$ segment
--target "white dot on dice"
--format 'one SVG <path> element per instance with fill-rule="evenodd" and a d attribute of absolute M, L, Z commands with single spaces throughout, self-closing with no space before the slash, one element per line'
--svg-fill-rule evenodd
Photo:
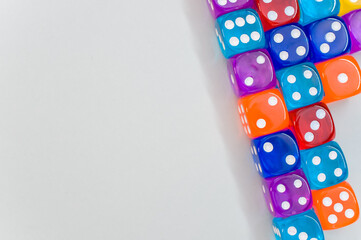
<path fill-rule="evenodd" d="M 294 92 L 292 95 L 293 100 L 298 101 L 301 99 L 301 94 L 298 92 Z"/>
<path fill-rule="evenodd" d="M 245 44 L 249 42 L 250 40 L 249 36 L 246 34 L 242 34 L 240 38 L 241 42 Z"/>
<path fill-rule="evenodd" d="M 287 210 L 290 208 L 290 203 L 288 201 L 284 201 L 284 203 L 283 201 L 281 205 L 282 209 Z"/>
<path fill-rule="evenodd" d="M 290 75 L 287 77 L 287 81 L 292 84 L 296 82 L 296 77 L 294 75 Z"/>
<path fill-rule="evenodd" d="M 329 223 L 333 224 L 337 223 L 338 219 L 336 215 L 332 214 L 330 216 L 329 214 L 328 221 Z"/>
<path fill-rule="evenodd" d="M 326 179 L 326 175 L 324 173 L 320 173 L 317 177 L 318 181 L 320 182 L 324 182 Z"/>
<path fill-rule="evenodd" d="M 273 21 L 277 20 L 278 16 L 277 12 L 273 11 L 269 11 L 267 15 L 268 19 L 272 21 Z"/>
<path fill-rule="evenodd" d="M 256 122 L 257 127 L 262 129 L 265 128 L 266 125 L 266 121 L 264 119 L 261 119 L 257 120 L 257 124 Z"/>
<path fill-rule="evenodd" d="M 305 232 L 301 232 L 299 235 L 299 240 L 307 240 L 308 238 L 308 234 Z"/>
<path fill-rule="evenodd" d="M 288 59 L 289 55 L 290 54 L 286 51 L 281 51 L 279 55 L 281 60 L 283 60 L 284 61 Z"/>
<path fill-rule="evenodd" d="M 311 122 L 310 127 L 312 130 L 317 131 L 320 127 L 320 123 L 317 121 L 315 120 Z"/>
<path fill-rule="evenodd" d="M 292 236 L 293 236 L 297 234 L 297 229 L 293 226 L 292 226 L 288 228 L 287 233 Z"/>
<path fill-rule="evenodd" d="M 260 55 L 261 56 L 258 56 L 256 60 L 258 64 L 264 64 L 266 60 L 264 56 Z"/>
<path fill-rule="evenodd" d="M 348 219 L 349 217 L 349 219 L 354 217 L 355 213 L 352 209 L 348 209 L 345 211 L 345 215 Z"/>
<path fill-rule="evenodd" d="M 329 153 L 329 157 L 331 160 L 335 160 L 336 159 L 338 155 L 336 151 L 332 151 Z"/>
<path fill-rule="evenodd" d="M 229 41 L 232 46 L 238 46 L 239 45 L 239 41 L 237 37 L 231 37 Z"/>
<path fill-rule="evenodd" d="M 341 29 L 341 25 L 340 22 L 336 21 L 332 23 L 331 26 L 332 30 L 337 31 L 339 31 Z"/>
<path fill-rule="evenodd" d="M 348 75 L 344 73 L 342 73 L 338 75 L 337 78 L 340 83 L 346 83 L 348 80 Z"/>
<path fill-rule="evenodd" d="M 284 11 L 287 16 L 291 16 L 295 13 L 295 9 L 291 6 L 287 6 L 285 9 L 285 11 Z"/>
<path fill-rule="evenodd" d="M 253 85 L 254 81 L 255 80 L 251 77 L 247 77 L 245 80 L 245 84 L 246 86 L 250 86 Z"/>
<path fill-rule="evenodd" d="M 338 177 L 342 176 L 343 172 L 341 168 L 337 168 L 334 170 L 334 174 L 337 178 Z"/>
<path fill-rule="evenodd" d="M 243 27 L 245 25 L 245 21 L 242 17 L 238 17 L 235 22 L 237 23 L 235 24 L 239 27 Z"/>
<path fill-rule="evenodd" d="M 321 163 L 321 158 L 319 156 L 315 156 L 312 160 L 312 163 L 317 166 L 318 165 Z"/>
<path fill-rule="evenodd" d="M 304 137 L 307 142 L 312 142 L 314 139 L 314 134 L 310 132 L 307 132 Z"/>
<path fill-rule="evenodd" d="M 279 184 L 277 187 L 277 191 L 281 193 L 284 193 L 286 191 L 286 187 L 282 184 Z"/>
<path fill-rule="evenodd" d="M 340 193 L 340 196 L 339 196 L 342 201 L 347 201 L 349 198 L 349 194 L 346 192 L 344 191 Z"/>
<path fill-rule="evenodd" d="M 339 213 L 343 211 L 343 205 L 340 203 L 336 203 L 334 206 L 334 210 Z"/>
<path fill-rule="evenodd" d="M 332 199 L 328 197 L 325 197 L 322 202 L 325 207 L 330 207 L 332 204 Z"/>
<path fill-rule="evenodd" d="M 289 165 L 294 165 L 296 161 L 296 158 L 292 155 L 288 155 L 286 158 L 286 163 Z"/>
<path fill-rule="evenodd" d="M 272 152 L 274 148 L 273 144 L 269 142 L 266 142 L 263 146 L 264 151 L 268 153 Z"/>
<path fill-rule="evenodd" d="M 319 119 L 324 119 L 326 116 L 326 112 L 324 111 L 326 110 L 320 109 L 316 111 L 316 117 Z"/>
<path fill-rule="evenodd" d="M 252 15 L 248 15 L 246 18 L 247 23 L 250 24 L 254 24 L 256 22 L 256 18 Z"/>
<path fill-rule="evenodd" d="M 274 106 L 277 105 L 278 101 L 279 100 L 275 97 L 271 97 L 268 99 L 268 103 L 270 106 Z"/>
<path fill-rule="evenodd" d="M 323 43 L 322 45 L 321 43 L 320 50 L 321 52 L 325 54 L 329 52 L 330 51 L 330 47 L 327 43 Z"/>
<path fill-rule="evenodd" d="M 291 32 L 291 36 L 296 39 L 300 37 L 301 33 L 300 30 L 297 29 L 293 29 Z"/>
<path fill-rule="evenodd" d="M 301 188 L 302 186 L 302 181 L 298 179 L 297 178 L 294 182 L 294 186 L 297 188 Z"/>
<path fill-rule="evenodd" d="M 304 56 L 306 53 L 306 48 L 302 46 L 298 46 L 300 47 L 297 47 L 296 51 L 297 55 L 302 56 Z"/>
<path fill-rule="evenodd" d="M 304 77 L 307 79 L 311 79 L 313 75 L 311 71 L 309 70 L 305 70 L 304 73 Z"/>
<path fill-rule="evenodd" d="M 233 21 L 231 20 L 227 20 L 225 23 L 225 27 L 230 30 L 234 28 L 234 26 L 235 26 Z"/>
<path fill-rule="evenodd" d="M 278 33 L 276 35 L 275 33 L 274 40 L 276 43 L 281 43 L 282 42 L 284 38 L 282 34 Z"/>

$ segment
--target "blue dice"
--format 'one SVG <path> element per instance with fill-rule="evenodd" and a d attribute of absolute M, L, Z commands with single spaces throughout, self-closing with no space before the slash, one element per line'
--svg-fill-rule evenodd
<path fill-rule="evenodd" d="M 277 240 L 324 240 L 324 236 L 319 219 L 318 218 L 313 210 L 309 210 L 301 214 L 296 215 L 286 218 L 275 218 L 273 221 L 273 230 L 275 234 Z"/>
<path fill-rule="evenodd" d="M 299 23 L 302 25 L 306 25 L 315 21 L 332 16 L 337 16 L 340 10 L 340 4 L 339 0 L 298 0 L 300 8 L 300 18 Z"/>
<path fill-rule="evenodd" d="M 333 141 L 317 147 L 310 149 L 301 151 L 301 157 L 302 167 L 306 175 L 310 185 L 311 189 L 316 190 L 325 188 L 333 186 L 346 180 L 348 176 L 348 170 L 346 162 L 345 157 L 340 147 L 337 143 Z"/>
<path fill-rule="evenodd" d="M 266 45 L 265 37 L 262 25 L 260 19 L 258 15 L 255 10 L 249 9 L 244 9 L 229 13 L 217 18 L 216 23 L 216 33 L 221 50 L 225 57 L 229 58 L 237 54 L 243 53 L 252 50 L 264 48 Z"/>
<path fill-rule="evenodd" d="M 286 25 L 267 32 L 267 36 L 269 45 L 269 51 L 274 63 L 274 66 L 278 69 L 286 67 L 300 63 L 306 61 L 308 57 L 309 53 L 309 42 L 307 37 L 305 33 L 299 26 L 295 25 Z"/>
<path fill-rule="evenodd" d="M 331 18 L 327 18 L 313 23 L 306 27 L 309 35 L 312 55 L 312 60 L 315 62 L 321 61 L 336 57 L 340 55 L 344 54 L 350 51 L 350 39 L 348 31 L 342 19 L 333 17 Z"/>
<path fill-rule="evenodd" d="M 257 170 L 262 177 L 265 178 L 277 176 L 293 171 L 301 167 L 300 158 L 300 154 L 299 149 L 297 143 L 293 134 L 289 129 L 285 131 L 273 134 L 254 139 L 252 142 L 251 150 L 255 164 Z"/>
<path fill-rule="evenodd" d="M 324 93 L 321 80 L 317 70 L 315 66 L 311 63 L 307 62 L 308 63 L 303 63 L 277 71 L 276 75 L 281 87 L 287 108 L 289 111 L 307 106 L 321 101 L 324 97 Z"/>

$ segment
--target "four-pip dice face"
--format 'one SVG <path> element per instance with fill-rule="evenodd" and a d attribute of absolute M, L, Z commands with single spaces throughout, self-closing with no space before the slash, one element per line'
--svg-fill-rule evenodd
<path fill-rule="evenodd" d="M 321 19 L 332 16 L 336 16 L 339 12 L 340 8 L 340 4 L 339 0 L 298 0 L 300 8 L 300 14 L 301 12 L 299 24 L 303 25 L 303 26 L 318 20 Z"/>
<path fill-rule="evenodd" d="M 227 13 L 238 10 L 247 8 L 251 8 L 253 5 L 253 0 L 207 0 L 211 12 L 214 18 L 216 18 Z"/>
<path fill-rule="evenodd" d="M 361 26 L 361 9 L 359 10 L 350 12 L 350 13 L 345 15 L 342 17 L 349 31 L 351 42 L 351 49 L 350 53 L 354 53 L 361 50 L 361 30 L 360 32 Z M 361 0 L 358 0 L 359 4 L 359 8 L 361 8 Z"/>

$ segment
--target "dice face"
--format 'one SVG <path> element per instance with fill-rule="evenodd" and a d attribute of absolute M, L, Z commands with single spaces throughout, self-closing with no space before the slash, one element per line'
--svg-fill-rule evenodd
<path fill-rule="evenodd" d="M 299 8 L 297 0 L 257 0 L 256 3 L 260 18 L 265 31 L 267 31 L 273 28 L 292 23 L 295 23 L 299 21 Z"/>
<path fill-rule="evenodd" d="M 301 151 L 301 155 L 302 167 L 307 177 L 311 189 L 316 190 L 325 188 L 333 186 L 342 182 L 346 180 L 348 176 L 348 170 L 346 162 L 345 157 L 339 145 L 335 142 L 330 142 L 323 145 L 310 149 Z"/>
<path fill-rule="evenodd" d="M 262 137 L 253 140 L 251 150 L 256 167 L 257 170 L 262 177 L 265 178 L 277 176 L 290 172 L 294 171 L 300 167 L 300 155 L 296 140 L 292 132 L 288 130 L 286 131 L 280 132 Z"/>
<path fill-rule="evenodd" d="M 361 9 L 361 0 L 340 0 L 340 9 L 339 16 L 342 16 L 354 10 Z"/>
<path fill-rule="evenodd" d="M 323 103 L 319 103 L 313 105 L 290 112 L 290 116 L 293 126 L 295 133 L 296 138 L 300 149 L 302 150 L 319 146 L 328 142 L 335 138 L 335 129 L 333 120 L 330 112 L 327 106 Z"/>
<path fill-rule="evenodd" d="M 325 230 L 337 229 L 351 224 L 357 220 L 359 216 L 359 208 L 357 200 L 354 191 L 348 182 L 343 182 L 339 184 L 325 189 L 312 191 L 313 201 L 314 199 L 314 209 L 321 223 L 322 228 Z"/>
<path fill-rule="evenodd" d="M 272 58 L 274 62 L 276 69 L 278 69 L 297 64 L 307 60 L 309 52 L 309 43 L 305 33 L 301 28 L 296 25 L 287 25 L 275 29 L 269 32 L 267 36 L 269 40 L 269 51 Z"/>
<path fill-rule="evenodd" d="M 347 55 L 338 57 L 315 65 L 318 70 L 322 81 L 325 94 L 323 101 L 324 103 L 328 103 L 351 97 L 360 93 L 361 91 L 361 71 L 358 63 L 354 57 Z"/>
<path fill-rule="evenodd" d="M 229 13 L 217 18 L 216 23 L 216 33 L 221 50 L 225 57 L 229 58 L 235 55 L 253 50 L 258 49 L 264 48 L 266 43 L 264 34 L 262 26 L 258 14 L 254 10 L 250 9 L 244 9 Z"/>
<path fill-rule="evenodd" d="M 276 239 L 287 240 L 303 240 L 307 239 L 312 240 L 324 240 L 324 236 L 322 228 L 317 216 L 312 209 L 308 211 L 285 219 L 281 218 L 275 218 L 273 221 L 273 230 L 276 236 Z"/>
<path fill-rule="evenodd" d="M 238 103 L 238 107 L 242 123 L 244 127 L 246 134 L 251 138 L 255 138 L 266 135 L 274 133 L 285 129 L 289 127 L 289 116 L 282 95 L 279 90 L 275 89 L 271 89 L 245 97 L 240 99 Z"/>
<path fill-rule="evenodd" d="M 328 18 L 318 21 L 307 26 L 307 30 L 309 35 L 312 55 L 312 61 L 317 62 L 333 58 L 346 53 L 350 51 L 350 38 L 346 27 L 343 21 L 339 18 L 333 18 Z"/>
<path fill-rule="evenodd" d="M 361 33 L 360 28 L 361 30 L 361 10 L 357 10 L 350 13 L 344 16 L 343 15 L 343 20 L 344 20 L 349 31 L 351 42 L 351 49 L 350 53 L 354 53 L 360 51 L 361 49 Z M 359 0 L 359 1 L 361 5 L 361 0 Z"/>
<path fill-rule="evenodd" d="M 276 76 L 272 62 L 268 53 L 266 50 L 254 50 L 256 51 L 247 52 L 236 56 L 228 61 L 228 69 L 229 75 L 233 89 L 235 93 L 238 97 L 256 93 L 265 90 L 275 87 L 277 83 Z"/>
<path fill-rule="evenodd" d="M 276 74 L 280 84 L 285 101 L 287 107 L 289 111 L 311 105 L 315 103 L 319 102 L 323 99 L 324 95 L 323 87 L 321 81 L 320 77 L 316 68 L 312 63 L 303 63 L 298 65 L 283 69 L 277 72 Z"/>
<path fill-rule="evenodd" d="M 263 180 L 263 187 L 267 204 L 272 214 L 276 217 L 289 217 L 293 215 L 302 213 L 312 208 L 312 198 L 310 189 L 303 171 L 300 168 L 299 170 L 279 176 Z"/>
<path fill-rule="evenodd" d="M 300 19 L 299 23 L 302 25 L 306 25 L 315 21 L 332 16 L 336 16 L 339 12 L 340 8 L 340 5 L 339 0 L 324 0 L 320 1 L 312 0 L 299 0 L 300 12 Z"/>
<path fill-rule="evenodd" d="M 214 18 L 216 18 L 227 13 L 238 10 L 246 8 L 250 8 L 254 5 L 253 0 L 207 0 L 209 8 Z"/>

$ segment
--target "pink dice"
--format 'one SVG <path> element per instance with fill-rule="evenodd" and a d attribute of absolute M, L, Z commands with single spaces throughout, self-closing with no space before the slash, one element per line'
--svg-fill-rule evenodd
<path fill-rule="evenodd" d="M 218 18 L 220 16 L 230 12 L 238 10 L 247 8 L 251 8 L 253 6 L 254 2 L 253 0 L 207 0 L 211 12 L 214 18 Z"/>

